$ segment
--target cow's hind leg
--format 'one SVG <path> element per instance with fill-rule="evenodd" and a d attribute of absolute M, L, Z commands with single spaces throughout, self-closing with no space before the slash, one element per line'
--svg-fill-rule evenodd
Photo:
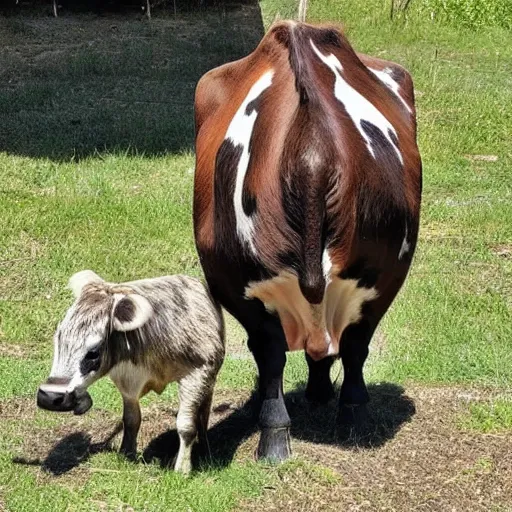
<path fill-rule="evenodd" d="M 291 454 L 290 441 L 290 419 L 284 402 L 283 387 L 283 373 L 286 361 L 286 342 L 280 326 L 272 316 L 264 321 L 258 331 L 249 333 L 248 343 L 257 363 L 259 374 L 259 383 L 258 387 L 261 406 L 259 412 L 259 426 L 261 430 L 260 439 L 257 451 L 257 458 L 278 461 L 286 460 Z"/>
<path fill-rule="evenodd" d="M 198 434 L 205 435 L 209 416 L 214 386 L 214 372 L 204 368 L 199 368 L 179 381 L 179 409 L 177 417 L 177 429 L 180 441 L 179 450 L 175 464 L 174 470 L 188 475 L 192 468 L 192 450 L 193 446 L 197 440 Z"/>
<path fill-rule="evenodd" d="M 339 417 L 341 423 L 351 425 L 358 427 L 363 425 L 367 418 L 367 410 L 366 405 L 369 400 L 369 396 L 363 376 L 363 367 L 368 355 L 368 349 L 371 338 L 375 329 L 375 324 L 366 319 L 362 319 L 359 323 L 347 326 L 341 338 L 340 347 L 340 354 L 344 371 L 344 376 L 339 398 L 340 402 Z"/>
<path fill-rule="evenodd" d="M 332 356 L 326 357 L 318 361 L 313 360 L 306 352 L 306 359 L 309 371 L 307 386 L 305 392 L 305 396 L 307 400 L 315 404 L 326 404 L 333 398 L 335 394 L 333 385 L 330 376 L 330 370 L 335 359 Z"/>

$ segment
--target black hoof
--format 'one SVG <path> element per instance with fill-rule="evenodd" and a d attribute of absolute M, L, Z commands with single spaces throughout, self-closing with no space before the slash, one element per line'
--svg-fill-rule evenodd
<path fill-rule="evenodd" d="M 119 453 L 123 456 L 128 460 L 132 462 L 137 460 L 137 453 L 136 448 L 130 447 L 125 447 L 121 446 Z"/>
<path fill-rule="evenodd" d="M 272 462 L 281 462 L 291 457 L 290 435 L 288 426 L 284 428 L 265 428 L 261 430 L 260 441 L 257 449 L 256 458 L 259 460 L 266 460 Z"/>
<path fill-rule="evenodd" d="M 356 430 L 363 430 L 369 425 L 369 416 L 366 404 L 359 405 L 341 405 L 339 410 L 338 419 L 338 424 L 341 428 L 348 427 Z"/>
<path fill-rule="evenodd" d="M 324 405 L 331 401 L 335 396 L 334 386 L 330 380 L 322 383 L 314 383 L 316 384 L 308 383 L 305 392 L 305 399 L 313 404 Z"/>

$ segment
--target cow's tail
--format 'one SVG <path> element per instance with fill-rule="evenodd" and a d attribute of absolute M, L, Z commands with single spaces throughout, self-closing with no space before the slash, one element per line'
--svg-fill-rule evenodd
<path fill-rule="evenodd" d="M 286 22 L 277 25 L 273 30 L 276 40 L 286 48 L 299 99 L 297 111 L 285 141 L 281 164 L 283 203 L 287 219 L 287 223 L 293 233 L 289 238 L 293 240 L 292 246 L 293 260 L 302 294 L 310 304 L 320 304 L 324 297 L 326 282 L 323 266 L 323 255 L 326 242 L 326 198 L 328 186 L 329 166 L 334 161 L 331 144 L 326 138 L 326 117 L 323 112 L 321 92 L 315 67 L 318 60 L 310 41 L 320 45 L 337 43 L 338 31 L 330 28 L 321 29 L 298 23 Z"/>
<path fill-rule="evenodd" d="M 325 206 L 324 197 L 321 197 L 321 188 L 310 183 L 309 190 L 305 191 L 304 198 L 305 218 L 302 247 L 303 253 L 303 268 L 298 277 L 300 289 L 303 295 L 310 304 L 318 304 L 322 302 L 324 296 L 326 284 L 323 266 L 323 254 L 325 241 L 324 232 Z"/>
<path fill-rule="evenodd" d="M 316 304 L 322 302 L 326 285 L 323 266 L 323 253 L 327 242 L 326 217 L 329 168 L 333 160 L 330 156 L 329 147 L 322 135 L 321 127 L 312 118 L 310 110 L 304 107 L 300 107 L 288 132 L 281 163 L 282 200 L 287 223 L 287 238 L 291 243 L 291 253 L 301 292 L 309 303 Z"/>

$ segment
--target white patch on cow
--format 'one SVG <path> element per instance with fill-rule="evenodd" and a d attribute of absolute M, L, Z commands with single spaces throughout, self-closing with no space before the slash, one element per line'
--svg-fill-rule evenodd
<path fill-rule="evenodd" d="M 191 457 L 192 455 L 192 449 L 195 441 L 187 443 L 187 438 L 186 433 L 192 431 L 196 428 L 196 413 L 195 408 L 189 408 L 182 405 L 180 400 L 180 407 L 176 422 L 176 426 L 180 440 L 179 449 L 174 468 L 175 471 L 187 474 L 191 471 L 192 467 Z"/>
<path fill-rule="evenodd" d="M 73 376 L 70 381 L 64 384 L 43 384 L 39 387 L 44 391 L 64 394 L 65 393 L 70 393 L 74 391 L 79 388 L 82 389 L 86 389 L 95 380 L 93 377 L 95 372 L 91 372 L 93 373 L 87 378 L 88 383 L 82 375 L 78 373 Z"/>
<path fill-rule="evenodd" d="M 110 370 L 109 375 L 116 386 L 124 397 L 138 400 L 145 385 L 152 377 L 150 370 L 143 365 L 136 365 L 129 361 L 122 361 L 115 366 Z"/>
<path fill-rule="evenodd" d="M 318 57 L 331 69 L 335 76 L 334 95 L 343 104 L 345 109 L 363 138 L 366 142 L 369 151 L 374 158 L 376 158 L 371 139 L 362 126 L 362 122 L 366 121 L 377 127 L 395 150 L 400 161 L 403 165 L 403 158 L 398 147 L 390 136 L 389 131 L 397 137 L 396 131 L 392 125 L 376 107 L 355 89 L 346 82 L 342 75 L 343 67 L 338 58 L 332 54 L 328 56 L 323 55 L 310 39 L 310 43 Z"/>
<path fill-rule="evenodd" d="M 51 371 L 49 375 L 56 375 L 57 369 L 58 369 L 59 353 L 59 346 L 57 333 L 60 329 L 60 325 L 59 325 L 53 339 L 54 343 L 54 352 Z"/>
<path fill-rule="evenodd" d="M 339 353 L 339 341 L 344 330 L 348 325 L 358 322 L 361 318 L 361 308 L 363 304 L 376 298 L 378 294 L 376 288 L 357 287 L 358 281 L 353 279 L 342 279 L 338 277 L 339 269 L 333 266 L 328 253 L 324 250 L 323 261 L 324 272 L 328 270 L 326 278 L 326 288 L 323 300 L 319 305 L 313 305 L 307 302 L 300 290 L 297 276 L 289 271 L 283 271 L 277 276 L 271 279 L 258 282 L 250 282 L 245 291 L 246 298 L 259 298 L 268 310 L 275 312 L 279 315 L 285 334 L 288 346 L 291 351 L 305 349 L 313 358 L 319 358 Z"/>
<path fill-rule="evenodd" d="M 399 252 L 398 259 L 401 260 L 404 255 L 410 250 L 410 244 L 407 240 L 408 233 L 408 229 L 407 224 L 405 228 L 405 233 L 403 241 Z"/>
<path fill-rule="evenodd" d="M 324 277 L 327 282 L 328 278 L 330 281 L 330 275 L 332 267 L 332 262 L 328 253 L 327 249 L 324 249 L 324 251 L 322 257 L 322 265 Z"/>
<path fill-rule="evenodd" d="M 39 389 L 40 389 L 45 392 L 49 393 L 53 393 L 64 394 L 69 391 L 69 385 L 65 384 L 48 384 L 44 383 L 46 384 L 41 384 Z"/>
<path fill-rule="evenodd" d="M 384 83 L 401 101 L 408 111 L 410 113 L 412 113 L 412 109 L 410 107 L 400 94 L 400 85 L 392 78 L 390 74 L 393 70 L 390 68 L 386 68 L 382 70 L 376 70 L 371 68 L 367 68 L 376 75 L 378 79 Z"/>
<path fill-rule="evenodd" d="M 234 196 L 234 203 L 237 231 L 240 238 L 247 243 L 255 254 L 255 249 L 252 237 L 254 226 L 253 219 L 245 214 L 242 203 L 243 184 L 248 168 L 250 158 L 249 147 L 251 138 L 257 115 L 256 110 L 253 110 L 250 115 L 246 115 L 247 106 L 261 95 L 271 84 L 274 71 L 270 70 L 261 76 L 254 84 L 233 118 L 226 133 L 225 139 L 229 139 L 235 146 L 242 146 L 242 153 L 238 163 Z"/>
<path fill-rule="evenodd" d="M 102 334 L 100 334 L 96 333 L 86 337 L 85 340 L 85 346 L 88 352 L 89 351 L 95 349 L 97 349 L 99 345 L 103 342 L 104 338 Z"/>

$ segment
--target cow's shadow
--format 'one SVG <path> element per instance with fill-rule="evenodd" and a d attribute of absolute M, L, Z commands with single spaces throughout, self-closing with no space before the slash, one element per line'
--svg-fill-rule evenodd
<path fill-rule="evenodd" d="M 404 423 L 408 422 L 416 412 L 413 400 L 406 395 L 403 387 L 390 383 L 369 384 L 368 389 L 371 399 L 369 407 L 369 420 L 364 428 L 364 432 L 337 428 L 337 411 L 336 404 L 332 402 L 325 406 L 313 408 L 304 399 L 303 385 L 286 394 L 286 404 L 292 420 L 291 434 L 293 439 L 314 443 L 338 446 L 344 449 L 364 449 L 382 446 L 394 437 Z M 228 412 L 208 430 L 207 442 L 196 446 L 193 455 L 194 467 L 203 469 L 225 467 L 231 463 L 240 445 L 257 431 L 255 416 L 257 397 L 255 393 L 241 406 L 231 410 L 226 404 L 219 407 L 228 407 Z M 39 466 L 45 471 L 55 475 L 60 475 L 87 461 L 91 455 L 105 451 L 112 451 L 112 440 L 120 430 L 120 424 L 100 443 L 91 443 L 90 436 L 82 432 L 70 434 L 57 443 L 43 461 L 17 458 L 13 462 Z M 172 468 L 179 446 L 179 439 L 175 429 L 162 433 L 151 441 L 138 459 L 141 463 L 155 463 L 164 468 Z M 213 410 L 212 418 L 220 412 L 218 407 Z"/>
<path fill-rule="evenodd" d="M 49 473 L 55 476 L 59 476 L 64 474 L 86 462 L 90 457 L 98 453 L 112 451 L 112 442 L 115 437 L 122 429 L 122 424 L 119 423 L 107 437 L 98 443 L 92 443 L 90 434 L 83 432 L 75 432 L 66 436 L 54 445 L 46 457 L 42 461 L 40 458 L 30 459 L 23 457 L 13 457 L 13 463 L 17 464 L 40 467 L 44 472 Z"/>

